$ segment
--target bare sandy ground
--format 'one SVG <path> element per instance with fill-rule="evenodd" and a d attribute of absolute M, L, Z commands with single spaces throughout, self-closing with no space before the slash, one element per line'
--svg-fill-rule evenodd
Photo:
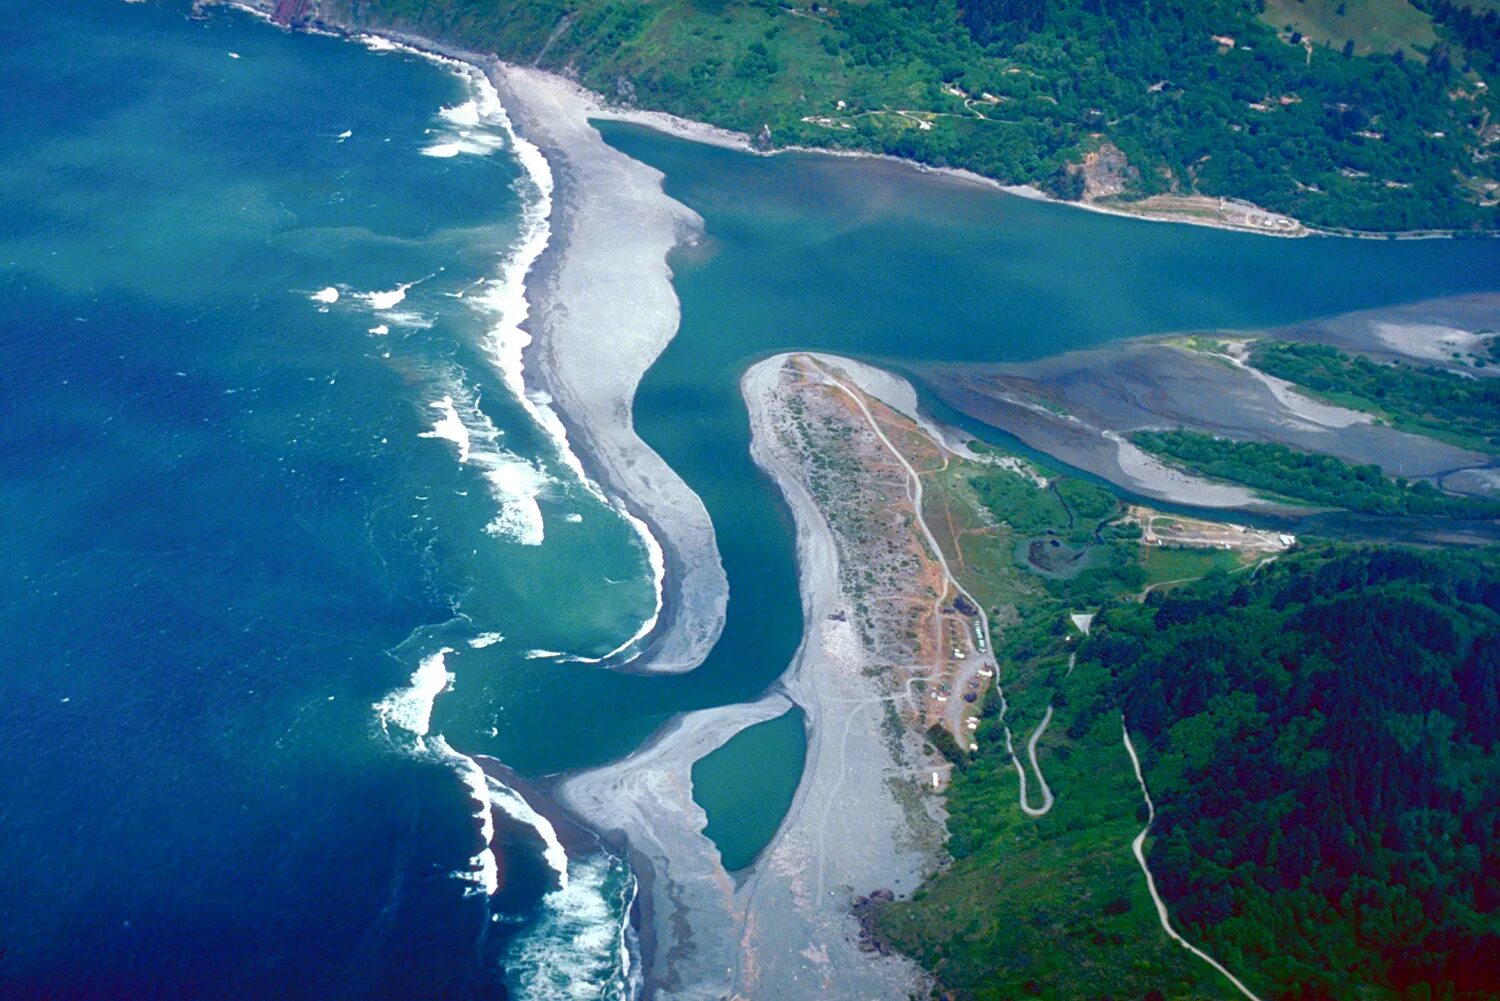
<path fill-rule="evenodd" d="M 943 365 L 920 368 L 923 380 L 937 396 L 969 416 L 1012 433 L 1028 445 L 1143 496 L 1208 508 L 1293 510 L 1265 502 L 1243 488 L 1208 481 L 1166 465 L 1132 445 L 1124 436 L 1133 430 L 1182 427 L 1243 440 L 1273 442 L 1299 450 L 1329 454 L 1353 464 L 1376 464 L 1391 476 L 1430 478 L 1453 489 L 1477 490 L 1493 480 L 1494 461 L 1486 455 L 1376 422 L 1367 414 L 1314 399 L 1290 383 L 1247 366 L 1245 345 L 1231 340 L 1228 357 L 1187 349 L 1178 338 L 1143 338 L 1018 365 L 975 366 Z M 1494 370 L 1461 366 L 1444 353 L 1457 346 L 1479 351 L 1479 330 L 1500 328 L 1500 296 L 1471 296 L 1345 316 L 1256 335 L 1328 343 L 1378 359 L 1423 364 L 1447 359 L 1448 367 L 1482 378 Z"/>
<path fill-rule="evenodd" d="M 885 731 L 886 703 L 892 696 L 867 668 L 876 662 L 854 626 L 852 604 L 840 586 L 838 542 L 810 494 L 800 465 L 779 439 L 786 419 L 779 382 L 787 356 L 781 354 L 751 367 L 742 383 L 753 429 L 752 456 L 777 482 L 793 511 L 806 631 L 793 663 L 774 691 L 755 703 L 694 712 L 669 725 L 647 748 L 616 764 L 566 780 L 557 791 L 560 800 L 590 825 L 628 843 L 632 864 L 644 875 L 642 940 L 646 947 L 648 996 L 660 998 L 813 998 L 854 1001 L 907 998 L 925 984 L 925 975 L 908 959 L 861 950 L 851 900 L 879 889 L 910 893 L 936 862 L 943 821 L 937 808 L 915 813 L 892 792 L 917 766 Z M 692 763 L 745 727 L 781 713 L 792 702 L 806 712 L 809 743 L 805 770 L 789 812 L 771 843 L 750 869 L 731 878 L 702 832 L 706 819 L 691 798 Z"/>
<path fill-rule="evenodd" d="M 551 244 L 526 284 L 534 315 L 527 325 L 535 336 L 524 357 L 532 380 L 549 395 L 594 476 L 648 525 L 665 552 L 664 599 L 661 623 L 638 667 L 657 672 L 681 672 L 697 667 L 722 632 L 728 588 L 711 521 L 701 501 L 669 466 L 637 436 L 632 423 L 632 403 L 639 380 L 676 333 L 681 312 L 665 258 L 672 247 L 701 233 L 701 218 L 663 193 L 661 173 L 607 146 L 587 119 L 596 107 L 587 94 L 561 78 L 529 69 L 491 64 L 488 71 L 519 134 L 542 150 L 555 181 Z"/>

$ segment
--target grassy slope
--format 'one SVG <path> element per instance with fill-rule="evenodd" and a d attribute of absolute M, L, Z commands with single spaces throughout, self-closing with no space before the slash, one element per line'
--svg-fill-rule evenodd
<path fill-rule="evenodd" d="M 1390 53 L 1402 48 L 1408 57 L 1423 59 L 1438 40 L 1430 18 L 1405 0 L 1267 0 L 1261 19 L 1280 30 L 1289 25 L 1318 45 L 1339 49 L 1351 38 L 1355 43 L 1355 54 L 1362 56 L 1377 52 Z"/>
<path fill-rule="evenodd" d="M 1136 195 L 1174 189 L 1242 197 L 1317 224 L 1379 230 L 1496 226 L 1496 213 L 1454 198 L 1456 170 L 1475 191 L 1485 170 L 1470 154 L 1477 141 L 1472 125 L 1493 97 L 1449 99 L 1419 64 L 1397 68 L 1388 57 L 1349 61 L 1321 49 L 1310 65 L 1235 0 L 1193 6 L 1190 26 L 1168 10 L 1157 22 L 1122 33 L 1069 0 L 1054 0 L 1056 23 L 1027 42 L 978 45 L 953 0 L 873 0 L 795 9 L 760 0 L 328 0 L 324 10 L 355 23 L 406 28 L 575 75 L 609 97 L 753 133 L 769 125 L 773 143 L 882 151 L 1064 191 L 1062 168 L 1105 140 L 1114 141 L 1140 167 Z M 943 86 L 949 79 L 975 95 L 989 91 L 1003 100 L 969 109 Z M 1264 113 L 1250 105 L 1290 91 L 1302 102 Z M 1218 30 L 1241 37 L 1239 50 L 1216 53 L 1208 36 Z M 1380 141 L 1353 135 L 1370 118 L 1387 133 Z M 1336 122 L 1335 101 L 1357 109 Z M 1149 94 L 1146 85 L 1164 79 L 1174 85 Z"/>
<path fill-rule="evenodd" d="M 1095 703 L 1108 674 L 1094 669 L 1067 672 L 1068 656 L 1079 637 L 1066 616 L 1092 606 L 1075 601 L 1076 592 L 1119 594 L 1127 588 L 1104 560 L 1072 581 L 1048 581 L 1017 563 L 1015 523 L 1026 537 L 1050 530 L 1069 535 L 1069 497 L 1075 529 L 1087 534 L 1115 513 L 1113 504 L 1091 485 L 1059 480 L 1062 490 L 1044 489 L 1014 473 L 959 463 L 929 482 L 927 516 L 956 571 L 991 612 L 997 626 L 1008 719 L 1020 752 L 1051 703 L 1055 717 L 1038 743 L 1038 757 L 1058 804 L 1044 818 L 1032 819 L 1017 807 L 1018 785 L 997 720 L 999 702 L 991 698 L 976 738 L 982 749 L 957 773 L 949 796 L 952 864 L 912 899 L 883 909 L 879 928 L 892 944 L 916 957 L 963 998 L 983 999 L 1028 996 L 1050 998 L 1141 997 L 1154 988 L 1180 998 L 1221 997 L 1216 977 L 1164 936 L 1128 846 L 1143 824 L 1139 791 L 1121 744 L 1118 718 L 1097 720 L 1084 732 L 1072 732 L 1076 707 Z M 1146 549 L 1123 537 L 1107 547 L 1131 561 L 1146 561 L 1144 576 L 1207 569 L 1225 554 Z M 975 488 L 974 477 L 984 482 L 988 513 Z M 1033 783 L 1031 803 L 1041 802 Z"/>

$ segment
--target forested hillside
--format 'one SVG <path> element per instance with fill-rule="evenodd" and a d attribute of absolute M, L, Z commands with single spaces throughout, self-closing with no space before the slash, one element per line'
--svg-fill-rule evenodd
<path fill-rule="evenodd" d="M 1494 153 L 1500 142 L 1500 126 L 1490 122 L 1497 101 L 1481 77 L 1493 64 L 1496 17 L 1434 2 L 1417 11 L 1402 0 L 1378 0 L 1422 21 L 1428 47 L 1356 45 L 1357 24 L 1346 45 L 1315 44 L 1295 28 L 1267 23 L 1258 0 L 842 0 L 834 3 L 743 0 L 324 0 L 323 15 L 356 24 L 405 28 L 574 75 L 610 98 L 758 134 L 766 127 L 770 144 L 867 149 L 973 170 L 1004 181 L 1037 184 L 1063 197 L 1136 198 L 1165 191 L 1237 197 L 1321 226 L 1376 230 L 1495 228 Z M 1075 166 L 1102 148 L 1107 171 L 1085 174 Z"/>
<path fill-rule="evenodd" d="M 1078 660 L 1103 666 L 1112 683 L 1083 716 L 1122 712 L 1142 754 L 1157 813 L 1148 861 L 1182 931 L 1273 997 L 1493 998 L 1500 976 L 1500 776 L 1500 566 L 1493 556 L 1370 549 L 1324 551 L 1281 560 L 1246 581 L 1220 575 L 1194 586 L 1107 609 Z"/>
<path fill-rule="evenodd" d="M 1289 554 L 1249 572 L 1215 572 L 1195 583 L 1105 604 L 1072 661 L 1061 615 L 1029 615 L 1007 631 L 1000 667 L 1018 747 L 1047 704 L 1051 723 L 1040 764 L 1058 799 L 1045 817 L 1026 817 L 1017 806 L 1017 779 L 997 717 L 998 699 L 986 704 L 976 754 L 960 754 L 949 796 L 952 862 L 909 901 L 891 903 L 880 916 L 887 940 L 917 957 L 960 999 L 1224 997 L 1234 993 L 1220 975 L 1163 935 L 1129 846 L 1147 815 L 1120 736 L 1128 724 L 1157 813 L 1146 843 L 1147 860 L 1177 930 L 1243 980 L 1262 999 L 1476 1000 L 1494 997 L 1500 973 L 1500 562 L 1496 554 L 1339 546 Z"/>

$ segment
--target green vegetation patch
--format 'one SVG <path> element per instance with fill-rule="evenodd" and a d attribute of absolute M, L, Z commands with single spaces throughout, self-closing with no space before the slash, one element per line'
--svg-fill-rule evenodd
<path fill-rule="evenodd" d="M 1257 341 L 1250 352 L 1250 364 L 1268 374 L 1296 383 L 1335 403 L 1376 413 L 1397 427 L 1488 452 L 1500 452 L 1500 379 L 1471 378 L 1433 366 L 1419 368 L 1402 364 L 1379 364 L 1365 357 L 1347 355 L 1332 346 L 1280 341 Z M 1484 367 L 1486 360 L 1480 358 L 1474 364 Z"/>
<path fill-rule="evenodd" d="M 1430 16 L 1405 0 L 1266 0 L 1261 19 L 1286 34 L 1296 33 L 1298 42 L 1305 37 L 1313 44 L 1342 51 L 1347 43 L 1352 42 L 1351 54 L 1358 56 L 1401 51 L 1408 58 L 1424 59 L 1438 41 Z"/>
<path fill-rule="evenodd" d="M 1204 582 L 1104 609 L 1080 651 L 1076 673 L 1099 670 L 1113 680 L 1079 708 L 1079 722 L 1128 720 L 1158 812 L 1147 859 L 1178 928 L 1268 998 L 1491 998 L 1500 979 L 1500 871 L 1492 864 L 1500 850 L 1500 564 L 1495 553 L 1330 548 L 1284 557 L 1248 578 L 1217 575 Z"/>
<path fill-rule="evenodd" d="M 1170 582 L 1178 582 L 1202 578 L 1215 571 L 1230 572 L 1241 569 L 1246 565 L 1240 552 L 1215 549 L 1152 546 L 1143 548 L 1142 560 L 1149 585 L 1158 585 Z"/>
<path fill-rule="evenodd" d="M 916 958 L 961 998 L 1142 998 L 1154 990 L 1173 998 L 1221 998 L 1213 973 L 1164 936 L 1129 844 L 1144 825 L 1141 794 L 1122 746 L 1119 718 L 1099 718 L 1075 739 L 1068 733 L 1076 718 L 1067 704 L 1057 709 L 1039 750 L 1039 760 L 1058 801 L 1046 816 L 1033 820 L 1018 809 L 1018 782 L 995 717 L 998 702 L 992 698 L 977 736 L 982 750 L 956 771 L 949 794 L 952 865 L 929 881 L 910 901 L 889 904 L 878 913 L 878 930 L 889 943 Z M 1022 746 L 1039 717 L 1047 690 L 1039 686 L 1028 695 L 1018 684 L 1009 715 Z M 1108 674 L 1096 669 L 1067 679 L 1076 701 L 1089 703 L 1094 689 L 1109 686 Z M 1033 782 L 1032 804 L 1040 800 Z"/>
<path fill-rule="evenodd" d="M 1016 563 L 1042 578 L 1045 591 L 1052 601 L 1068 600 L 1080 605 L 1090 605 L 1126 591 L 1138 589 L 1144 582 L 1137 526 L 1116 521 L 1121 504 L 1110 491 L 1087 480 L 1053 474 L 1044 487 L 1028 476 L 1007 468 L 992 466 L 968 473 L 967 485 L 993 520 L 1010 528 Z M 979 580 L 980 593 L 985 591 L 985 581 Z"/>
<path fill-rule="evenodd" d="M 460 0 L 329 0 L 325 13 L 364 26 L 389 26 L 421 32 L 521 63 L 571 73 L 609 98 L 759 135 L 772 144 L 884 152 L 934 165 L 966 168 L 1006 182 L 1036 184 L 1069 199 L 1083 194 L 1079 174 L 1068 167 L 1108 140 L 1127 156 L 1126 199 L 1173 191 L 1242 198 L 1317 225 L 1365 230 L 1494 229 L 1500 216 L 1482 193 L 1493 172 L 1480 133 L 1497 101 L 1437 45 L 1426 62 L 1405 56 L 1422 43 L 1408 26 L 1398 53 L 1351 59 L 1330 48 L 1290 45 L 1243 0 L 1127 0 L 1122 4 L 1082 0 L 874 0 L 784 4 L 770 0 L 537 0 L 507 4 Z M 1452 14 L 1445 36 L 1486 31 L 1455 26 L 1466 14 Z M 1362 0 L 1373 10 L 1395 9 L 1396 0 Z"/>
<path fill-rule="evenodd" d="M 1427 515 L 1460 518 L 1500 518 L 1500 501 L 1447 495 L 1425 481 L 1410 482 L 1386 478 L 1378 465 L 1353 466 L 1335 457 L 1298 451 L 1279 444 L 1237 441 L 1179 429 L 1174 431 L 1140 431 L 1129 436 L 1136 445 L 1190 471 L 1221 480 L 1243 484 L 1271 496 L 1319 506 L 1337 507 L 1357 512 L 1390 515 Z"/>

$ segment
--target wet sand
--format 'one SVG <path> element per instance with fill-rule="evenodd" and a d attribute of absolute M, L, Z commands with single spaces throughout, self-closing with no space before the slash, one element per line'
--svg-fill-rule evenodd
<path fill-rule="evenodd" d="M 854 607 L 840 585 L 839 544 L 807 488 L 800 465 L 779 438 L 786 420 L 779 384 L 786 354 L 753 365 L 741 383 L 752 421 L 752 456 L 779 486 L 793 512 L 806 631 L 793 663 L 771 692 L 756 702 L 692 712 L 672 722 L 645 748 L 620 762 L 563 781 L 557 798 L 589 825 L 625 845 L 642 882 L 640 932 L 647 961 L 647 995 L 660 998 L 803 997 L 865 1001 L 906 999 L 926 983 L 925 974 L 907 959 L 860 949 L 860 924 L 850 909 L 854 898 L 881 889 L 911 893 L 937 860 L 943 822 L 936 810 L 917 817 L 894 796 L 890 779 L 909 776 L 913 766 L 884 732 L 886 690 L 864 669 L 877 662 L 853 623 Z M 794 703 L 807 713 L 807 761 L 793 803 L 771 843 L 751 867 L 735 875 L 724 871 L 716 849 L 702 833 L 707 819 L 690 795 L 692 764 L 746 727 L 778 715 Z M 883 395 L 914 402 L 916 394 L 893 377 L 871 370 Z"/>
<path fill-rule="evenodd" d="M 970 417 L 1013 434 L 1029 446 L 1143 496 L 1196 507 L 1297 513 L 1295 509 L 1266 502 L 1245 488 L 1209 481 L 1169 467 L 1131 445 L 1125 436 L 1134 430 L 1184 428 L 1224 437 L 1281 444 L 1297 450 L 1326 453 L 1350 463 L 1379 465 L 1387 475 L 1431 479 L 1460 489 L 1488 481 L 1495 462 L 1488 455 L 1382 425 L 1367 414 L 1315 400 L 1291 384 L 1252 369 L 1243 362 L 1243 345 L 1231 345 L 1232 357 L 1213 355 L 1183 346 L 1182 338 L 1145 338 L 1022 364 L 991 366 L 947 365 L 918 366 L 922 383 L 942 401 Z M 1254 335 L 1332 344 L 1380 359 L 1429 364 L 1439 349 L 1482 328 L 1500 326 L 1500 296 L 1471 296 L 1357 314 Z M 1468 374 L 1483 378 L 1488 370 L 1465 366 Z"/>

